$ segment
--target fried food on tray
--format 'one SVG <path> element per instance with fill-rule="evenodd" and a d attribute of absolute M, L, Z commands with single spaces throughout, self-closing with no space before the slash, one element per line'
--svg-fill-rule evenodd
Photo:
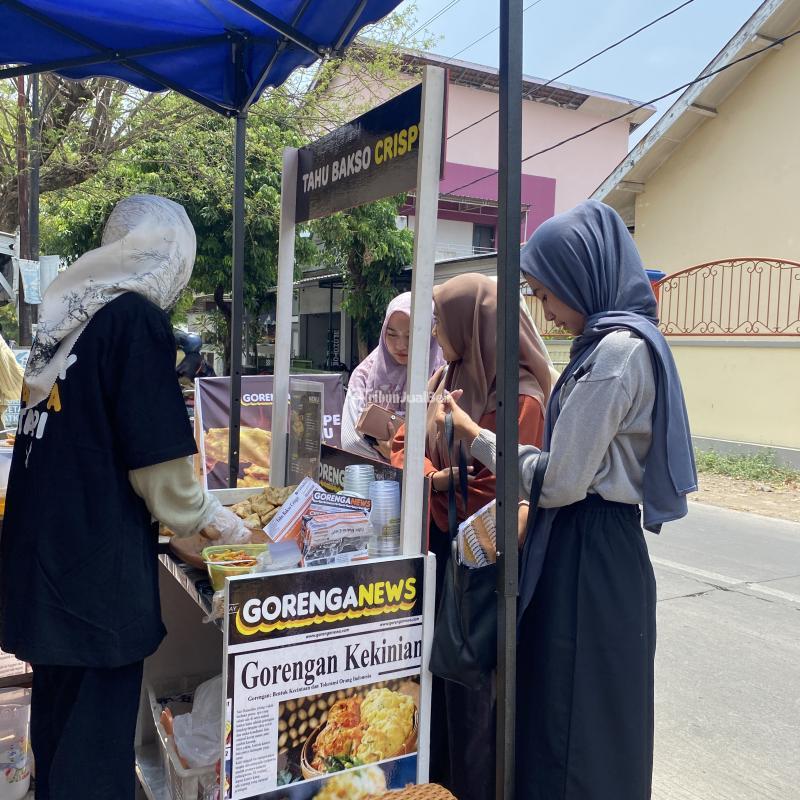
<path fill-rule="evenodd" d="M 248 499 L 230 506 L 230 510 L 242 518 L 248 517 L 252 513 L 252 501 Z"/>
<path fill-rule="evenodd" d="M 274 503 L 270 502 L 264 494 L 262 494 L 250 500 L 251 503 L 252 513 L 262 515 L 266 515 L 276 507 Z"/>
<path fill-rule="evenodd" d="M 265 487 L 262 493 L 235 504 L 230 507 L 233 512 L 242 519 L 247 527 L 258 529 L 263 528 L 278 512 L 281 506 L 295 490 L 296 485 L 283 488 Z M 251 486 L 246 479 L 238 482 L 240 487 Z"/>
<path fill-rule="evenodd" d="M 282 505 L 293 493 L 297 489 L 297 485 L 294 485 L 281 488 L 269 486 L 265 488 L 264 493 L 265 497 L 272 503 L 277 506 Z"/>
<path fill-rule="evenodd" d="M 276 516 L 280 509 L 280 506 L 276 506 L 270 511 L 266 514 L 261 517 L 262 526 L 266 526 L 271 519 Z"/>

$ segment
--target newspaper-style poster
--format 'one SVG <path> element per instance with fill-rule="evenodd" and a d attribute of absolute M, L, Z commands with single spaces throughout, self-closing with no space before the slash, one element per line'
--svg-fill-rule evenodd
<path fill-rule="evenodd" d="M 231 800 L 303 800 L 367 796 L 417 783 L 423 644 L 424 557 L 418 556 L 376 562 L 301 570 L 228 581 L 225 635 L 225 746 L 222 797 Z"/>
<path fill-rule="evenodd" d="M 200 471 L 206 489 L 219 489 L 228 487 L 228 452 L 230 413 L 230 379 L 226 377 L 196 379 L 195 384 L 195 433 L 198 444 Z M 241 402 L 239 487 L 257 487 L 269 485 L 272 439 L 273 376 L 243 376 L 241 386 Z M 341 428 L 341 414 L 344 402 L 344 389 L 341 375 L 335 374 L 308 375 L 311 380 L 324 385 L 323 405 L 321 421 L 321 441 L 336 445 L 340 444 Z"/>

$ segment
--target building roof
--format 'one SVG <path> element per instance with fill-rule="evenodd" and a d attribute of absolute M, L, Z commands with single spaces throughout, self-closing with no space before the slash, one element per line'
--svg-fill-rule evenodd
<path fill-rule="evenodd" d="M 639 109 L 640 102 L 634 100 L 558 82 L 549 83 L 546 79 L 523 75 L 523 99 L 571 110 L 579 110 L 603 116 L 615 116 L 629 109 L 637 109 L 630 114 L 631 129 L 638 127 L 656 112 L 655 106 L 649 105 Z M 492 67 L 445 57 L 432 53 L 408 49 L 404 51 L 402 57 L 404 64 L 408 67 L 418 68 L 428 65 L 444 67 L 449 70 L 449 83 L 499 94 L 499 70 Z"/>
<path fill-rule="evenodd" d="M 635 196 L 643 191 L 647 181 L 692 134 L 706 119 L 716 116 L 716 110 L 762 60 L 769 57 L 779 46 L 728 69 L 708 79 L 687 88 L 647 135 L 640 141 L 597 189 L 592 196 L 614 207 L 629 226 L 634 225 Z M 766 0 L 704 70 L 699 73 L 699 77 L 758 50 L 800 28 L 800 0 Z"/>

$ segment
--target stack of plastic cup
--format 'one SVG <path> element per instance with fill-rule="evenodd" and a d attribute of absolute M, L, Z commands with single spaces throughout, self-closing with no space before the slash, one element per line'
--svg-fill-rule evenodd
<path fill-rule="evenodd" d="M 388 556 L 400 554 L 400 484 L 396 481 L 377 481 L 372 483 L 369 489 L 369 497 L 372 502 L 370 520 L 372 527 L 372 537 L 370 543 L 370 556 Z"/>
<path fill-rule="evenodd" d="M 348 465 L 345 470 L 343 485 L 343 492 L 363 498 L 369 498 L 370 494 L 370 487 L 375 481 L 375 471 L 374 466 L 363 464 L 355 464 L 353 465 Z"/>

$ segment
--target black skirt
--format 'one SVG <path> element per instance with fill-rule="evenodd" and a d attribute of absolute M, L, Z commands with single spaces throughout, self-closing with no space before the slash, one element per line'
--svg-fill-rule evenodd
<path fill-rule="evenodd" d="M 593 497 L 560 510 L 555 520 L 542 574 L 532 601 L 521 622 L 518 646 L 517 745 L 517 800 L 646 800 L 651 795 L 656 607 L 655 579 L 640 524 L 638 508 Z"/>

